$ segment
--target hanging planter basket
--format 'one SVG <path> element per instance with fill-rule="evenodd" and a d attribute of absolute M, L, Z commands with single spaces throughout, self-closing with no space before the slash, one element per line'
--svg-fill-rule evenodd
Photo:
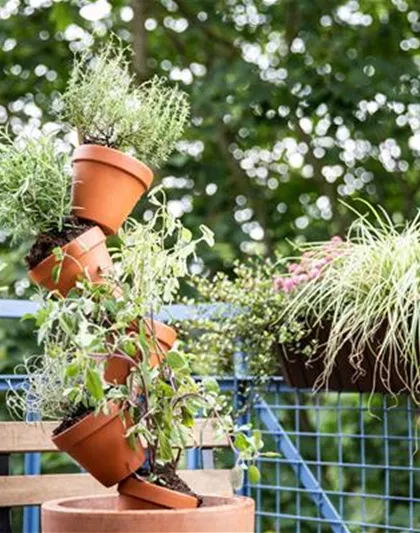
<path fill-rule="evenodd" d="M 358 358 L 358 369 L 351 362 L 354 358 L 354 350 L 351 341 L 344 344 L 336 355 L 331 372 L 326 382 L 322 378 L 326 368 L 324 350 L 329 334 L 329 326 L 325 325 L 309 336 L 301 341 L 300 351 L 285 345 L 278 345 L 277 350 L 281 373 L 290 387 L 345 392 L 396 394 L 412 394 L 412 371 L 410 363 L 406 360 L 388 353 L 377 356 L 386 333 L 386 325 L 382 326 L 371 343 Z M 315 339 L 319 347 L 310 357 L 303 355 L 305 347 L 311 345 Z"/>

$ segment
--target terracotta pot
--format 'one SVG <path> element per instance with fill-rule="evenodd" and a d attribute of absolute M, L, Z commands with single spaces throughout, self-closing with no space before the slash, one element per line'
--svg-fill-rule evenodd
<path fill-rule="evenodd" d="M 73 162 L 72 213 L 78 217 L 93 221 L 102 227 L 106 234 L 115 234 L 134 208 L 140 198 L 150 186 L 153 178 L 153 173 L 149 167 L 132 157 L 117 150 L 102 146 L 85 144 L 80 146 L 74 151 Z"/>
<path fill-rule="evenodd" d="M 209 496 L 203 498 L 203 505 L 194 509 L 164 510 L 118 510 L 118 496 L 85 496 L 77 498 L 70 498 L 46 502 L 42 506 L 42 533 L 80 533 L 82 527 L 84 533 L 160 533 L 165 532 L 176 533 L 254 533 L 254 500 L 243 497 L 226 498 Z"/>
<path fill-rule="evenodd" d="M 168 326 L 161 322 L 155 320 L 145 319 L 146 327 L 146 335 L 150 341 L 150 347 L 149 360 L 152 367 L 153 367 L 160 363 L 165 354 L 171 349 L 175 342 L 177 337 L 177 333 L 172 327 Z"/>
<path fill-rule="evenodd" d="M 149 360 L 152 368 L 159 364 L 166 354 L 172 347 L 176 340 L 177 335 L 174 329 L 156 320 L 153 321 L 154 331 L 154 335 L 151 334 L 152 328 L 152 321 L 146 318 L 146 335 L 150 341 L 150 356 Z M 116 356 L 110 356 L 106 364 L 104 378 L 107 382 L 117 384 L 125 384 L 131 368 L 137 359 L 135 359 L 131 362 L 124 358 Z M 127 330 L 130 332 L 138 332 L 138 326 L 134 325 Z"/>
<path fill-rule="evenodd" d="M 120 405 L 109 402 L 110 413 L 106 415 L 101 413 L 97 416 L 90 414 L 69 428 L 57 435 L 52 439 L 57 448 L 68 453 L 72 457 L 95 478 L 105 486 L 112 486 L 127 477 L 138 469 L 145 462 L 145 453 L 139 439 L 134 450 L 125 436 L 126 429 L 133 424 L 127 413 L 124 414 L 125 420 L 125 426 L 120 415 Z"/>
<path fill-rule="evenodd" d="M 35 267 L 29 271 L 29 277 L 35 284 L 43 286 L 50 291 L 58 291 L 64 298 L 75 285 L 78 278 L 85 276 L 89 278 L 92 282 L 100 282 L 102 279 L 101 275 L 113 268 L 112 260 L 108 252 L 105 241 L 106 237 L 100 228 L 95 226 L 78 237 L 63 247 L 65 256 L 61 264 L 61 269 L 57 284 L 53 278 L 53 270 L 59 263 L 54 255 L 52 254 L 42 261 Z"/>
<path fill-rule="evenodd" d="M 162 487 L 152 483 L 140 480 L 132 476 L 130 476 L 118 485 L 118 491 L 120 495 L 119 502 L 119 508 L 124 509 L 138 509 L 151 508 L 147 506 L 152 504 L 155 508 L 172 509 L 181 509 L 196 508 L 198 504 L 198 500 L 196 497 Z"/>

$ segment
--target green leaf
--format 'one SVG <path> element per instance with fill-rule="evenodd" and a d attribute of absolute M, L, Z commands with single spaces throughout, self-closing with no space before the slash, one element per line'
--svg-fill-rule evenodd
<path fill-rule="evenodd" d="M 51 276 L 54 283 L 57 284 L 58 284 L 60 278 L 61 270 L 61 262 L 60 264 L 56 264 L 53 268 L 51 272 Z"/>
<path fill-rule="evenodd" d="M 86 382 L 86 387 L 88 391 L 95 400 L 99 401 L 104 398 L 104 392 L 101 379 L 97 371 L 89 368 L 87 371 Z"/>
<path fill-rule="evenodd" d="M 78 373 L 80 368 L 78 363 L 75 361 L 73 361 L 67 366 L 66 371 L 65 373 L 67 377 L 75 377 Z"/>
<path fill-rule="evenodd" d="M 212 392 L 216 394 L 220 393 L 220 389 L 219 385 L 215 379 L 210 377 L 205 377 L 202 382 L 204 387 L 208 392 Z"/>
<path fill-rule="evenodd" d="M 161 458 L 165 461 L 170 461 L 173 459 L 172 448 L 169 440 L 165 433 L 164 433 L 160 431 L 159 434 L 159 442 L 158 444 Z"/>
<path fill-rule="evenodd" d="M 248 450 L 249 446 L 249 443 L 247 438 L 243 433 L 239 433 L 235 435 L 235 445 L 236 449 L 240 452 Z"/>
<path fill-rule="evenodd" d="M 255 444 L 256 449 L 259 450 L 263 448 L 264 444 L 263 440 L 262 439 L 262 435 L 260 430 L 254 430 L 253 432 L 253 436 Z"/>
<path fill-rule="evenodd" d="M 170 351 L 167 355 L 166 360 L 167 364 L 175 371 L 181 369 L 185 367 L 187 363 L 185 359 L 181 353 L 176 351 Z"/>
<path fill-rule="evenodd" d="M 265 452 L 258 454 L 261 456 L 269 458 L 278 458 L 283 456 L 279 453 L 275 452 Z"/>
<path fill-rule="evenodd" d="M 192 232 L 188 229 L 184 227 L 183 227 L 181 231 L 181 237 L 183 241 L 188 243 L 191 242 L 192 236 Z"/>
<path fill-rule="evenodd" d="M 253 484 L 257 484 L 260 480 L 261 479 L 261 475 L 259 470 L 255 465 L 251 465 L 248 469 L 248 477 L 249 481 Z"/>
<path fill-rule="evenodd" d="M 194 425 L 194 418 L 190 411 L 184 407 L 182 409 L 182 421 L 183 425 L 189 428 L 192 428 Z"/>
<path fill-rule="evenodd" d="M 239 490 L 243 485 L 244 481 L 244 473 L 242 468 L 238 466 L 235 466 L 231 471 L 230 475 L 231 479 L 232 488 L 235 490 Z"/>

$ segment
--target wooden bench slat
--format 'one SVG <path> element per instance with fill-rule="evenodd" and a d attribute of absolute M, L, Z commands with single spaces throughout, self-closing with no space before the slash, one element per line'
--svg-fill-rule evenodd
<path fill-rule="evenodd" d="M 48 500 L 71 497 L 81 497 L 91 494 L 112 494 L 116 492 L 116 486 L 109 488 L 104 487 L 89 474 L 53 474 L 48 475 L 24 476 L 20 475 L 12 476 L 0 476 L 0 507 L 11 507 L 29 505 L 39 505 Z M 180 470 L 179 475 L 193 490 L 199 494 L 225 496 L 233 496 L 230 480 L 230 470 Z"/>
<path fill-rule="evenodd" d="M 0 453 L 37 452 L 58 451 L 50 438 L 53 429 L 59 424 L 57 422 L 29 423 L 21 422 L 0 422 Z M 226 437 L 222 435 L 217 435 L 209 420 L 197 419 L 194 428 L 194 435 L 196 442 L 201 443 L 203 448 L 222 447 L 229 446 Z M 195 445 L 194 440 L 188 443 L 188 447 L 192 447 Z"/>

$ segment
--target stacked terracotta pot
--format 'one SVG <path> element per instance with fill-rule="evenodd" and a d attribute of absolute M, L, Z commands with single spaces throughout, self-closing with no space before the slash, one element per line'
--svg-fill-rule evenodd
<path fill-rule="evenodd" d="M 91 228 L 64 246 L 60 255 L 53 253 L 28 273 L 33 282 L 65 297 L 81 277 L 87 277 L 92 283 L 102 283 L 105 274 L 114 267 L 106 245 L 106 236 L 116 234 L 141 197 L 151 185 L 153 174 L 150 168 L 127 154 L 104 146 L 84 144 L 76 149 L 73 157 L 72 214 L 81 220 L 93 223 Z M 124 436 L 133 423 L 127 413 L 121 414 L 121 405 L 109 401 L 107 414 L 89 414 L 52 438 L 58 449 L 66 452 L 102 484 L 108 487 L 120 482 L 129 489 L 133 484 L 146 487 L 151 484 L 134 480 L 130 476 L 142 466 L 146 459 L 146 454 L 139 439 L 133 443 Z M 145 320 L 146 335 L 149 340 L 151 366 L 157 366 L 172 347 L 177 336 L 173 329 L 157 321 Z M 122 384 L 126 382 L 131 366 L 127 359 L 116 354 L 107 361 L 104 377 L 110 384 Z M 139 331 L 133 324 L 132 333 Z"/>
<path fill-rule="evenodd" d="M 61 261 L 53 253 L 29 272 L 29 276 L 36 284 L 41 285 L 51 291 L 55 290 L 65 297 L 72 288 L 80 276 L 88 276 L 92 282 L 100 282 L 101 276 L 112 268 L 112 261 L 106 247 L 106 236 L 115 234 L 129 215 L 145 191 L 150 187 L 153 177 L 151 169 L 136 159 L 117 150 L 102 146 L 85 144 L 80 146 L 75 150 L 73 158 L 72 214 L 80 219 L 94 224 L 93 227 L 63 247 L 63 257 Z M 57 267 L 60 271 L 57 276 Z"/>

